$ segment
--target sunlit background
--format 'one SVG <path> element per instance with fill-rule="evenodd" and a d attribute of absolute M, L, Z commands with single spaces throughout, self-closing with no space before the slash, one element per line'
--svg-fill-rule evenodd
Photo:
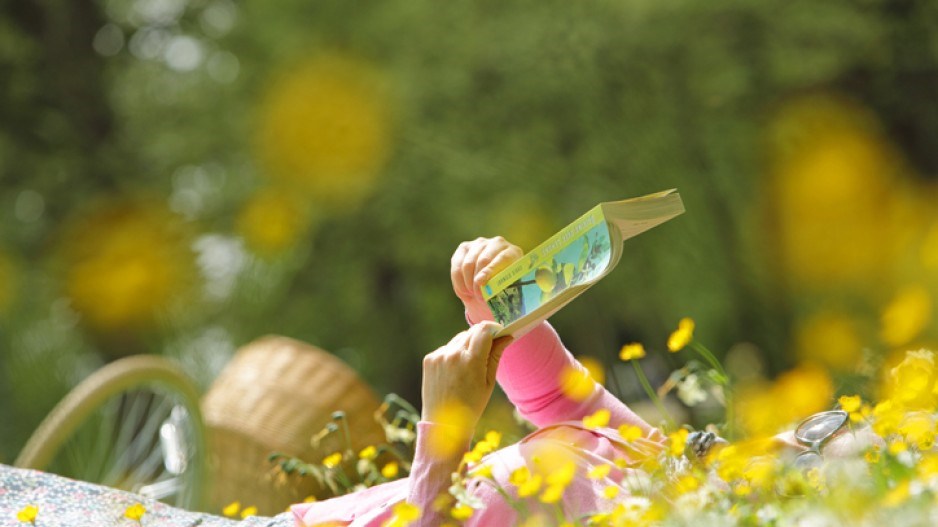
<path fill-rule="evenodd" d="M 629 242 L 616 272 L 552 319 L 569 347 L 593 361 L 617 395 L 644 407 L 633 372 L 615 359 L 623 343 L 639 341 L 650 350 L 642 365 L 658 385 L 681 360 L 663 351 L 668 334 L 684 315 L 696 320 L 696 336 L 722 358 L 743 392 L 740 420 L 752 434 L 778 425 L 765 419 L 766 406 L 777 407 L 773 419 L 788 420 L 825 408 L 908 349 L 938 344 L 934 316 L 938 277 L 938 3 L 928 0 L 842 2 L 642 0 L 541 2 L 104 0 L 3 3 L 0 14 L 0 462 L 10 462 L 41 419 L 71 386 L 110 360 L 146 352 L 177 358 L 204 390 L 239 347 L 265 334 L 287 335 L 330 350 L 358 371 L 378 393 L 394 392 L 419 403 L 420 357 L 466 326 L 449 281 L 449 255 L 462 240 L 501 234 L 528 250 L 596 203 L 678 187 L 688 213 Z M 713 418 L 703 406 L 682 414 L 697 423 Z M 504 403 L 495 402 L 492 415 L 505 415 Z"/>

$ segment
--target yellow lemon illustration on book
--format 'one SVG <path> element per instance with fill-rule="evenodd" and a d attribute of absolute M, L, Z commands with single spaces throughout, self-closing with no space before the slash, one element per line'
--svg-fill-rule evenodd
<path fill-rule="evenodd" d="M 549 266 L 544 266 L 537 269 L 535 273 L 535 281 L 541 291 L 547 293 L 552 292 L 556 284 L 557 279 L 556 274 Z"/>

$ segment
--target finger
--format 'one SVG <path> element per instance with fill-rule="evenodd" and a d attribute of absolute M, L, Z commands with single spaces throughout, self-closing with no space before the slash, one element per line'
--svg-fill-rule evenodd
<path fill-rule="evenodd" d="M 508 248 L 507 244 L 502 237 L 497 237 L 487 242 L 475 261 L 475 267 L 472 272 L 473 292 L 477 292 L 485 282 L 480 280 L 480 275 L 500 253 Z"/>
<path fill-rule="evenodd" d="M 523 253 L 519 247 L 509 244 L 500 252 L 482 269 L 475 275 L 475 288 L 479 289 L 490 279 L 509 265 L 523 256 Z"/>
<path fill-rule="evenodd" d="M 456 334 L 451 340 L 428 355 L 435 355 L 439 356 L 449 354 L 455 352 L 461 352 L 468 347 L 469 337 L 470 330 L 466 330 Z"/>
<path fill-rule="evenodd" d="M 468 250 L 470 242 L 462 242 L 457 248 L 451 258 L 451 267 L 450 271 L 452 284 L 455 292 L 458 296 L 462 298 L 467 296 L 468 291 L 465 287 L 465 281 L 462 274 L 462 265 L 465 255 Z"/>
<path fill-rule="evenodd" d="M 492 322 L 482 322 L 469 329 L 470 334 L 468 345 L 468 349 L 469 359 L 474 362 L 485 364 L 488 359 L 494 334 L 495 334 L 500 326 Z"/>
<path fill-rule="evenodd" d="M 464 290 L 472 294 L 473 290 L 473 281 L 476 264 L 479 255 L 485 247 L 484 239 L 480 238 L 471 243 L 464 254 L 461 268 L 461 272 Z"/>
<path fill-rule="evenodd" d="M 506 336 L 496 339 L 493 343 L 489 354 L 486 377 L 486 386 L 494 386 L 499 362 L 504 351 L 515 339 L 511 336 Z"/>

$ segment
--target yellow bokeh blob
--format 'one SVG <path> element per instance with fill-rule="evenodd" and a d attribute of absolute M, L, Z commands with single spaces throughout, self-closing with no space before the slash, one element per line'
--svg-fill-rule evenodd
<path fill-rule="evenodd" d="M 835 370 L 848 371 L 857 368 L 862 357 L 863 343 L 859 335 L 856 322 L 845 313 L 834 310 L 824 310 L 799 323 L 795 330 L 795 341 L 798 357 L 802 360 L 816 360 Z"/>
<path fill-rule="evenodd" d="M 381 76 L 366 63 L 351 57 L 336 54 L 320 56 L 291 68 L 270 83 L 260 103 L 256 138 L 260 159 L 266 174 L 284 184 L 295 188 L 320 203 L 338 206 L 353 204 L 365 196 L 372 188 L 389 155 L 391 135 L 390 108 Z"/>
<path fill-rule="evenodd" d="M 429 421 L 438 425 L 433 434 L 428 435 L 427 444 L 431 453 L 436 457 L 445 459 L 464 452 L 467 448 L 476 423 L 476 418 L 470 409 L 460 402 L 455 400 L 442 402 L 429 416 Z"/>
<path fill-rule="evenodd" d="M 74 309 L 80 313 L 88 324 L 99 331 L 137 329 L 152 324 L 159 313 L 190 291 L 196 272 L 189 233 L 179 218 L 158 203 L 137 201 L 108 204 L 67 227 L 63 247 L 65 289 Z"/>
<path fill-rule="evenodd" d="M 241 209 L 236 221 L 236 229 L 252 250 L 263 256 L 275 256 L 295 246 L 307 231 L 310 223 L 309 207 L 302 200 L 284 189 L 266 189 L 253 194 Z"/>
<path fill-rule="evenodd" d="M 900 290 L 884 309 L 881 316 L 881 336 L 883 341 L 891 346 L 896 347 L 905 345 L 917 337 L 931 321 L 932 307 L 932 300 L 926 288 L 918 285 L 913 285 Z"/>
<path fill-rule="evenodd" d="M 828 408 L 834 391 L 833 381 L 825 369 L 812 364 L 804 364 L 780 374 L 772 383 L 758 381 L 740 387 L 735 402 L 738 421 L 746 435 L 752 437 L 761 437 L 774 435 L 805 417 Z M 778 403 L 785 400 L 785 404 Z"/>
<path fill-rule="evenodd" d="M 496 231 L 512 243 L 517 245 L 527 252 L 534 248 L 553 234 L 558 230 L 558 226 L 542 204 L 542 200 L 524 197 L 514 199 L 508 198 L 508 201 L 494 212 L 497 218 L 495 222 Z"/>
<path fill-rule="evenodd" d="M 881 282 L 886 273 L 891 271 L 898 256 L 909 242 L 917 227 L 920 211 L 899 177 L 905 169 L 901 157 L 887 140 L 870 112 L 857 104 L 831 95 L 814 95 L 796 100 L 781 108 L 770 128 L 769 150 L 773 163 L 766 195 L 774 215 L 775 243 L 780 250 L 780 269 L 795 285 L 810 289 L 822 289 L 839 286 L 864 289 Z"/>

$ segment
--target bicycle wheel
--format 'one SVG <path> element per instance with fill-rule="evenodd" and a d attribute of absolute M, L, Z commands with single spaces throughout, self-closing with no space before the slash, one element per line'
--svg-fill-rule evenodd
<path fill-rule="evenodd" d="M 15 462 L 15 466 L 44 470 L 65 476 L 134 492 L 190 510 L 201 510 L 208 483 L 206 476 L 206 434 L 199 405 L 198 391 L 193 382 L 173 363 L 164 357 L 139 355 L 120 359 L 101 368 L 71 390 L 43 421 L 29 440 Z"/>

